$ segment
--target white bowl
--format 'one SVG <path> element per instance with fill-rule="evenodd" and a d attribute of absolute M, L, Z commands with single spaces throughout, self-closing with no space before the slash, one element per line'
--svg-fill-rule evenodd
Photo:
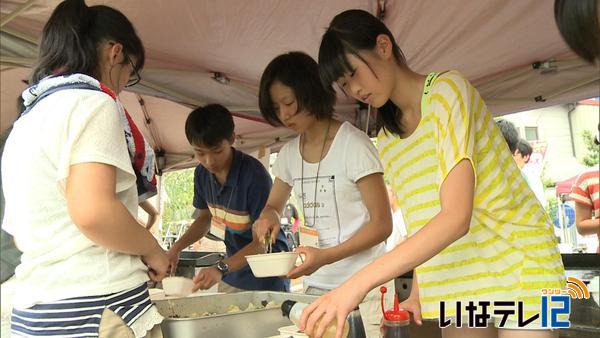
<path fill-rule="evenodd" d="M 252 255 L 246 256 L 249 265 L 255 277 L 273 277 L 284 276 L 295 267 L 296 260 L 299 254 L 295 252 L 277 252 L 275 253 Z"/>
<path fill-rule="evenodd" d="M 152 301 L 162 299 L 166 298 L 165 297 L 165 291 L 161 289 L 155 288 L 150 288 L 148 289 L 149 293 L 149 296 Z"/>
<path fill-rule="evenodd" d="M 190 294 L 194 285 L 193 281 L 188 278 L 177 276 L 173 277 L 165 277 L 162 281 L 162 285 L 166 296 L 179 296 L 184 297 Z"/>

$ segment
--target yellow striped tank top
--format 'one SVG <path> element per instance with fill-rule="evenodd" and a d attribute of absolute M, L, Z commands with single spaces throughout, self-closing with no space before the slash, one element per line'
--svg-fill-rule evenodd
<path fill-rule="evenodd" d="M 382 132 L 378 136 L 378 145 L 386 176 L 397 196 L 410 236 L 427 224 L 440 210 L 439 190 L 448 173 L 463 159 L 472 161 L 476 180 L 473 211 L 469 233 L 416 269 L 423 318 L 439 318 L 439 301 L 447 302 L 445 315 L 453 316 L 456 301 L 464 302 L 484 300 L 491 301 L 525 301 L 525 315 L 539 313 L 541 288 L 563 288 L 565 281 L 564 270 L 551 223 L 546 213 L 525 181 L 512 157 L 507 145 L 477 90 L 459 72 L 451 71 L 439 75 L 432 73 L 427 78 L 421 102 L 421 121 L 413 134 L 404 139 Z"/>

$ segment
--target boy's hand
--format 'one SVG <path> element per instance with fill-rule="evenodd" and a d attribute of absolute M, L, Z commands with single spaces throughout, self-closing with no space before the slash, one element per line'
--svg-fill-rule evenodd
<path fill-rule="evenodd" d="M 173 247 L 172 247 L 167 251 L 167 255 L 169 260 L 169 274 L 175 274 L 176 269 L 178 265 L 179 258 L 180 252 Z"/>
<path fill-rule="evenodd" d="M 210 288 L 222 280 L 222 274 L 216 267 L 212 266 L 211 267 L 207 267 L 200 270 L 197 275 L 193 278 L 194 286 L 191 292 L 195 292 L 198 290 L 205 290 Z"/>

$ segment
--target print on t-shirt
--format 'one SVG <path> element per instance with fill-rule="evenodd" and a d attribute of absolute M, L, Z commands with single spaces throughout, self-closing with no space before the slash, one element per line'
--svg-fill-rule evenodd
<path fill-rule="evenodd" d="M 303 210 L 306 226 L 313 227 L 319 232 L 319 247 L 324 248 L 335 246 L 341 243 L 340 232 L 340 222 L 337 203 L 335 185 L 335 175 L 330 175 L 326 176 L 312 177 L 298 178 L 294 179 L 294 186 L 293 190 L 297 200 L 303 202 Z M 336 224 L 336 227 L 327 227 L 322 225 L 325 224 Z M 316 200 L 315 197 L 315 183 L 316 185 Z M 300 185 L 303 180 L 303 187 Z M 301 195 L 303 190 L 304 196 Z"/>

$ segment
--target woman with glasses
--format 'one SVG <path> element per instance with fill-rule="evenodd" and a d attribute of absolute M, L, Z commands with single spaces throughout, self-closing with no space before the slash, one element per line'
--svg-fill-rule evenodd
<path fill-rule="evenodd" d="M 37 62 L 30 81 L 32 86 L 22 93 L 26 109 L 16 122 L 6 144 L 2 164 L 2 176 L 6 201 L 5 215 L 2 227 L 14 236 L 17 244 L 23 252 L 22 260 L 16 271 L 18 285 L 11 320 L 12 336 L 127 337 L 161 337 L 159 323 L 164 319 L 150 301 L 147 286 L 148 278 L 159 282 L 165 275 L 169 264 L 167 256 L 153 236 L 136 221 L 139 187 L 151 188 L 153 173 L 148 172 L 148 164 L 152 162 L 150 153 L 133 122 L 116 98 L 125 86 L 139 82 L 138 70 L 144 65 L 144 48 L 130 21 L 121 12 L 106 6 L 86 6 L 83 0 L 68 0 L 59 4 L 44 27 Z"/>

